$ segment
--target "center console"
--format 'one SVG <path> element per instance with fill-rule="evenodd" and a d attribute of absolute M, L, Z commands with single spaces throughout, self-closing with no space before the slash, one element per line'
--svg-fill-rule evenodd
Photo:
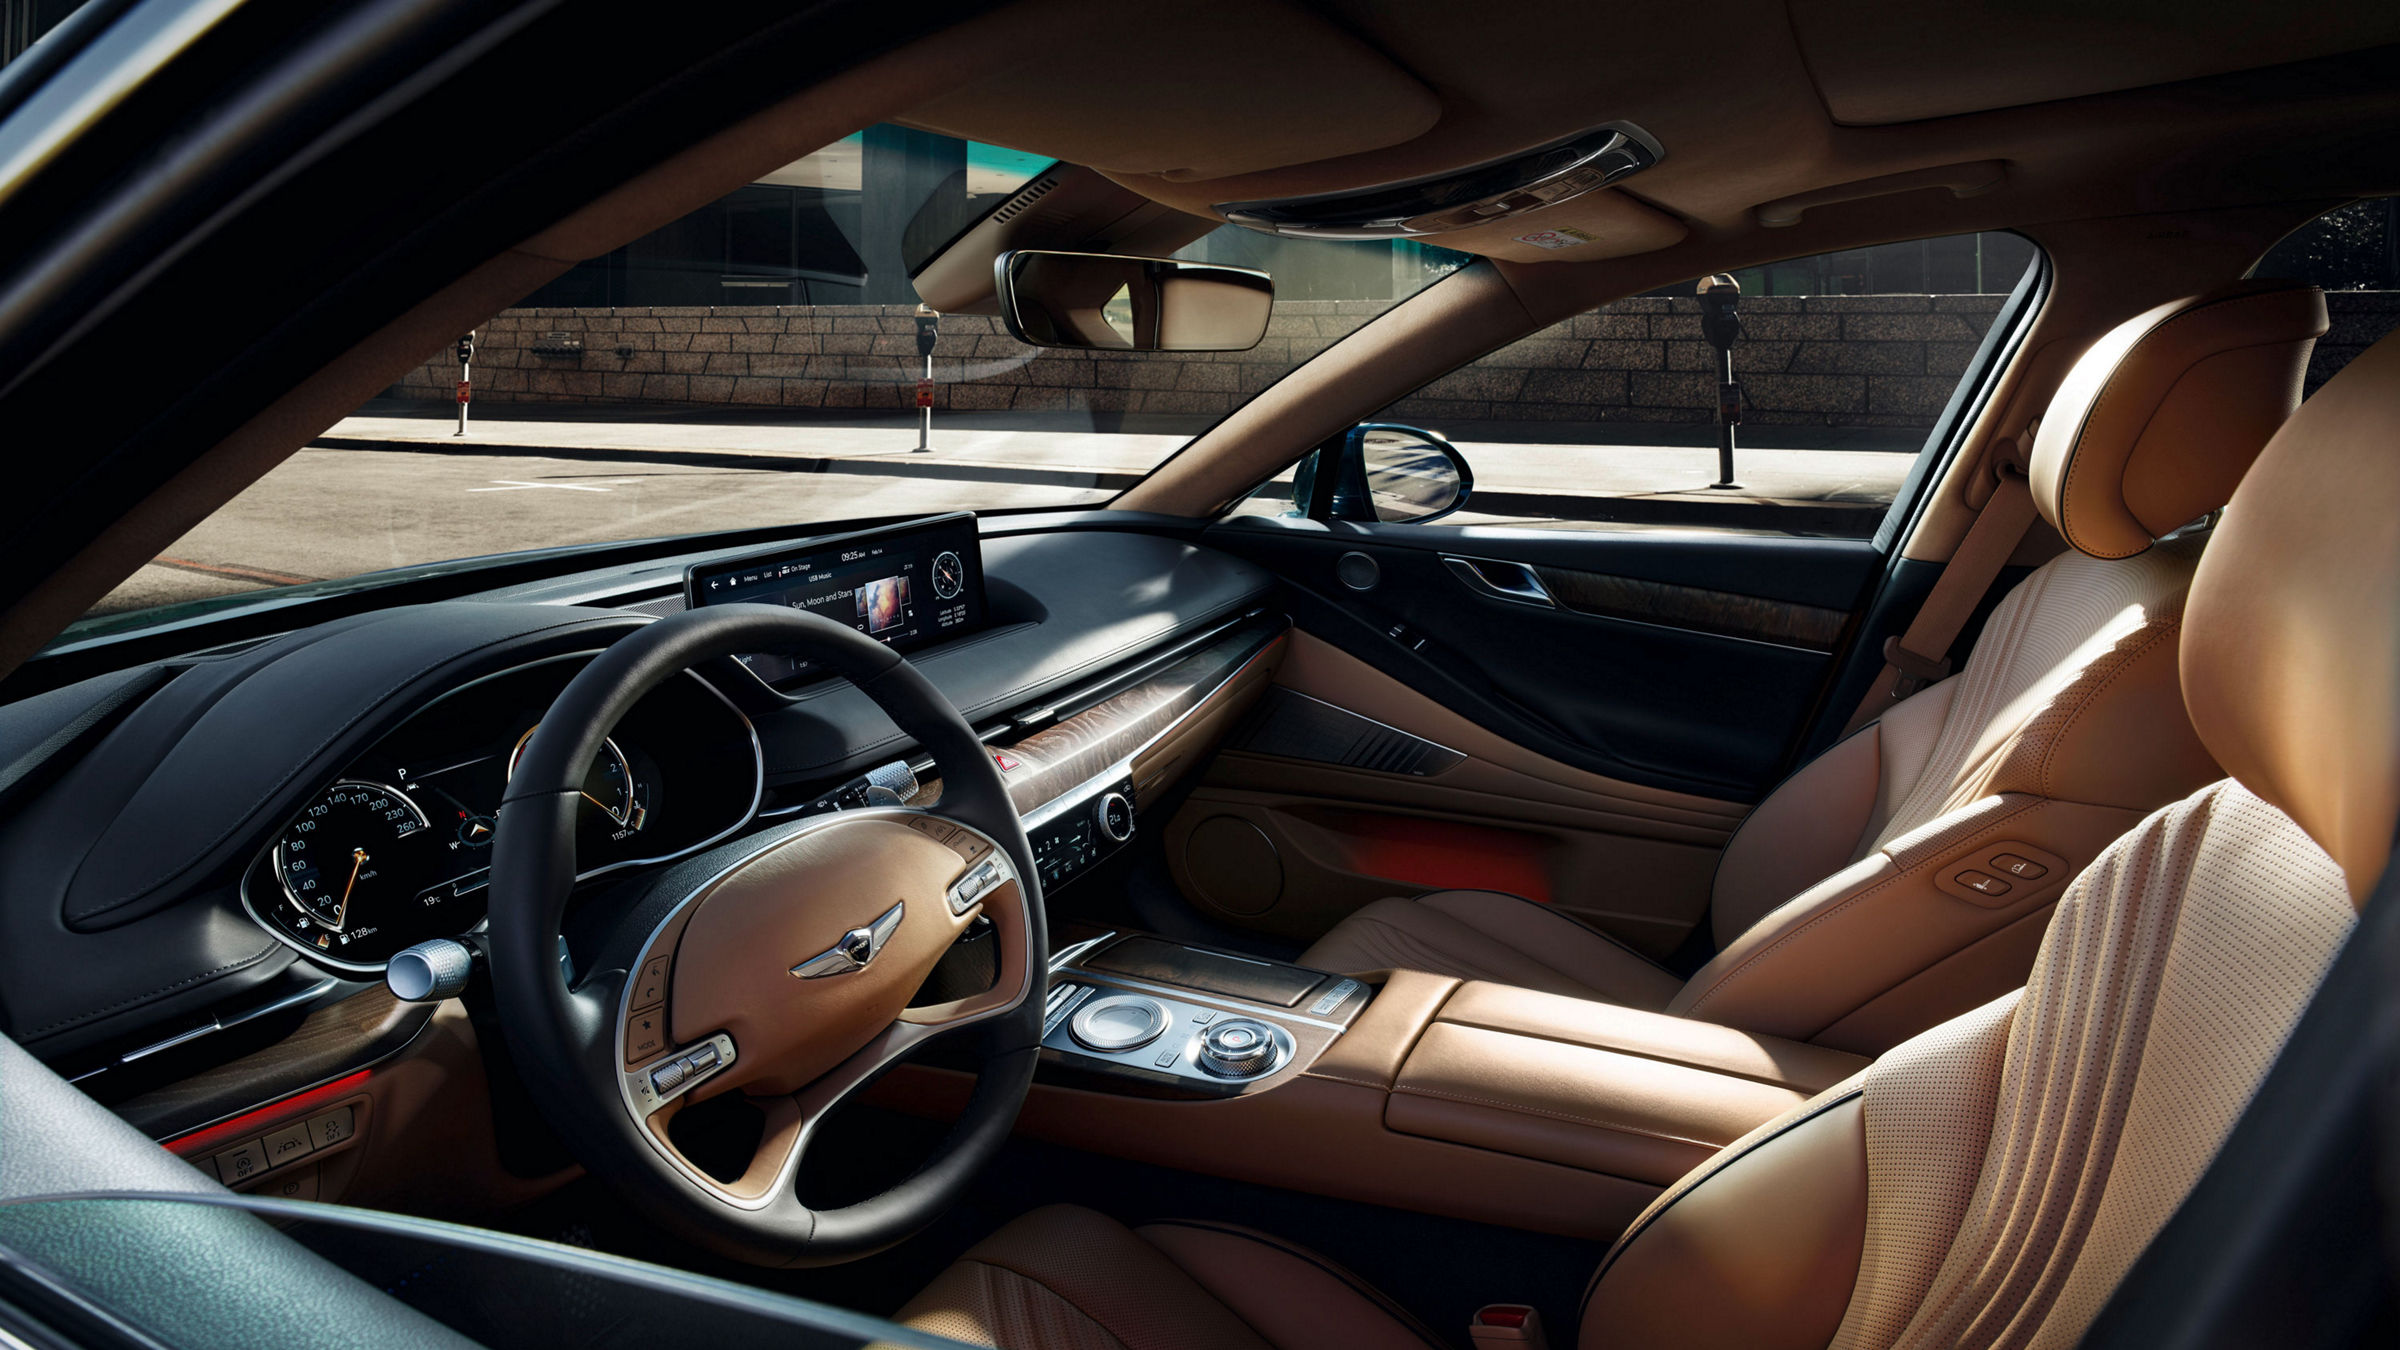
<path fill-rule="evenodd" d="M 1600 1242 L 1615 1238 L 1664 1188 L 1744 1134 L 1862 1070 L 1871 1061 L 1857 1055 L 1662 1014 L 1405 970 L 1346 977 L 1141 934 L 1113 934 L 1062 949 L 1053 963 L 1041 1064 L 1017 1129 L 1057 1144 L 1218 1177 Z M 943 1117 L 961 1110 L 974 1084 L 970 1075 L 931 1066 L 900 1065 L 870 1093 L 883 1106 Z"/>
<path fill-rule="evenodd" d="M 1188 945 L 1153 936 L 1111 934 L 1069 947 L 1054 960 L 1042 1044 L 1052 1060 L 1069 1070 L 1166 1095 L 1230 1097 L 1265 1086 L 1312 1063 L 1366 1009 L 1374 993 L 1360 980 Z"/>

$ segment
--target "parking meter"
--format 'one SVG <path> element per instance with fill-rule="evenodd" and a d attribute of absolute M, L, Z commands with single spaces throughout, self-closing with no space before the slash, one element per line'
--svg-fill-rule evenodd
<path fill-rule="evenodd" d="M 1719 479 L 1708 486 L 1718 489 L 1738 488 L 1733 476 L 1734 427 L 1741 422 L 1741 391 L 1733 376 L 1732 349 L 1742 335 L 1738 306 L 1740 286 L 1731 274 L 1714 274 L 1699 281 L 1697 295 L 1700 306 L 1702 336 L 1718 351 L 1720 376 L 1718 408 L 1719 444 Z"/>
<path fill-rule="evenodd" d="M 917 349 L 923 360 L 923 370 L 917 387 L 916 402 L 919 413 L 919 439 L 913 453 L 929 453 L 931 412 L 934 400 L 933 359 L 938 339 L 939 314 L 921 303 L 914 314 Z"/>

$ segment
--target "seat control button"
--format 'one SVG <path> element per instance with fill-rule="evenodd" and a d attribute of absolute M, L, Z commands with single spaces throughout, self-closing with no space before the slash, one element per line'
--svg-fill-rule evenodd
<path fill-rule="evenodd" d="M 1970 869 L 1957 874 L 1955 880 L 1961 885 L 1980 894 L 1994 897 L 2008 894 L 2012 888 L 2008 882 L 1984 872 Z"/>
<path fill-rule="evenodd" d="M 2045 876 L 2048 869 L 2041 864 L 2013 853 L 2001 853 L 1990 859 L 1990 866 L 2009 875 L 2027 880 L 2035 880 Z"/>
<path fill-rule="evenodd" d="M 355 1121 L 353 1107 L 343 1107 L 308 1120 L 308 1128 L 311 1139 L 318 1149 L 324 1149 L 348 1140 L 355 1134 Z"/>

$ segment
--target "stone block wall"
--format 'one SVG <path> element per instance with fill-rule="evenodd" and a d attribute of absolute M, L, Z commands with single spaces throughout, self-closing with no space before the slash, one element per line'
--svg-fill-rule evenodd
<path fill-rule="evenodd" d="M 911 306 L 507 310 L 481 329 L 474 378 L 478 401 L 839 410 L 912 408 L 920 372 Z M 1938 414 L 2005 299 L 1999 295 L 1746 297 L 1736 367 L 1750 424 L 1927 427 Z M 944 316 L 935 361 L 935 408 L 962 411 L 1096 411 L 1214 418 L 1232 410 L 1387 307 L 1371 300 L 1280 303 L 1266 338 L 1250 352 L 1202 354 L 1077 352 L 1028 348 L 1007 336 L 996 317 Z M 1440 379 L 1387 411 L 1391 417 L 1419 419 L 1710 422 L 1715 410 L 1714 350 L 1702 341 L 1695 299 L 1631 298 L 1557 324 Z M 2400 320 L 2400 291 L 2333 294 L 2333 326 L 2311 366 L 2310 389 Z M 458 372 L 446 347 L 389 390 L 394 398 L 447 403 Z"/>

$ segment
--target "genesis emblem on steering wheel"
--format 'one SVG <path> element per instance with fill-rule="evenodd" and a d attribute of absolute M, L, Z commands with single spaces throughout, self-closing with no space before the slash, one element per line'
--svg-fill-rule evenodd
<path fill-rule="evenodd" d="M 814 979 L 851 973 L 863 969 L 870 964 L 899 926 L 905 911 L 904 901 L 895 905 L 869 925 L 851 929 L 830 949 L 790 969 L 797 978 Z"/>

